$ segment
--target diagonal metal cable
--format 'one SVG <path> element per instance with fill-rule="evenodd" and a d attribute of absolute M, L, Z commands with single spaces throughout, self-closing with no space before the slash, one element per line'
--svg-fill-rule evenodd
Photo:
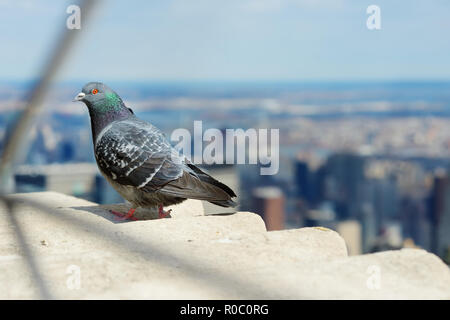
<path fill-rule="evenodd" d="M 53 52 L 45 65 L 41 76 L 34 86 L 29 96 L 27 104 L 9 133 L 2 154 L 0 161 L 0 194 L 4 194 L 8 192 L 8 185 L 13 173 L 13 165 L 22 156 L 21 152 L 25 152 L 27 145 L 27 139 L 30 131 L 29 129 L 35 121 L 43 106 L 43 100 L 52 82 L 74 44 L 74 43 L 81 30 L 70 30 L 67 28 L 62 33 L 54 48 Z M 14 203 L 5 199 L 5 201 L 8 211 L 8 215 L 16 235 L 17 241 L 20 246 L 32 276 L 37 285 L 41 298 L 46 299 L 52 298 L 43 278 L 38 265 L 26 240 L 26 236 L 23 232 L 16 218 L 14 211 Z M 84 26 L 93 9 L 94 5 L 101 1 L 99 0 L 84 0 L 79 4 Z"/>
<path fill-rule="evenodd" d="M 0 162 L 0 193 L 7 193 L 7 187 L 12 174 L 13 165 L 21 156 L 20 152 L 25 152 L 27 139 L 30 131 L 29 129 L 36 119 L 42 108 L 45 95 L 57 73 L 71 49 L 75 41 L 81 30 L 72 30 L 66 29 L 57 42 L 52 54 L 43 69 L 42 75 L 32 89 L 29 99 L 24 109 L 17 120 L 15 125 L 9 135 L 3 150 L 2 156 Z M 83 0 L 79 5 L 81 12 L 81 18 L 84 26 L 90 15 L 93 10 L 94 5 L 101 0 Z"/>

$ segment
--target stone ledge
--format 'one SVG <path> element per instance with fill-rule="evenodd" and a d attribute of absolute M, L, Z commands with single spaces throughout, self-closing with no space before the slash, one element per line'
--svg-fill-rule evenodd
<path fill-rule="evenodd" d="M 15 211 L 15 216 L 24 235 L 46 286 L 53 298 L 80 299 L 265 299 L 450 299 L 450 270 L 438 257 L 423 250 L 409 249 L 348 257 L 344 240 L 334 231 L 321 228 L 312 228 L 267 232 L 261 218 L 256 214 L 245 212 L 215 216 L 204 216 L 201 202 L 190 200 L 173 207 L 173 218 L 130 222 L 117 222 L 108 209 L 127 211 L 127 205 L 100 206 L 91 202 L 52 192 L 10 195 L 10 197 L 44 203 L 51 208 L 43 212 L 30 205 L 19 205 Z M 31 299 L 39 297 L 38 287 L 32 277 L 5 207 L 0 206 L 0 267 L 3 271 L 0 275 L 0 299 Z M 71 271 L 74 266 L 80 271 L 80 289 L 70 289 Z M 147 218 L 153 218 L 152 214 L 145 213 Z"/>

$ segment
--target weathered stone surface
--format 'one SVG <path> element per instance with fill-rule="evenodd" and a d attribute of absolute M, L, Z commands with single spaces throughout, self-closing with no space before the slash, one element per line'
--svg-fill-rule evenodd
<path fill-rule="evenodd" d="M 249 298 L 326 299 L 450 299 L 450 270 L 438 257 L 422 250 L 411 249 L 348 257 L 344 240 L 334 231 L 322 228 L 312 228 L 267 232 L 261 218 L 256 214 L 244 212 L 228 215 L 204 216 L 200 201 L 188 201 L 173 208 L 173 218 L 127 222 L 117 221 L 107 209 L 128 210 L 127 205 L 99 206 L 90 202 L 52 192 L 12 195 L 11 198 L 32 201 L 32 205 L 17 205 L 12 219 L 4 205 L 0 206 L 0 288 L 0 298 L 38 299 L 44 291 L 52 298 L 161 299 L 235 299 Z M 28 253 L 32 255 L 31 263 L 37 271 L 31 272 Z M 79 270 L 80 285 L 77 290 L 76 274 Z M 46 204 L 49 208 L 39 210 L 40 203 Z M 26 250 L 21 244 L 21 240 L 27 243 Z"/>

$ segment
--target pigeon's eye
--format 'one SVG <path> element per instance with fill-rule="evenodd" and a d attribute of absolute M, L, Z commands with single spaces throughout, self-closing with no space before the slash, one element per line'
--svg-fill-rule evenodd
<path fill-rule="evenodd" d="M 93 93 L 94 95 L 98 93 L 98 89 L 93 89 L 92 91 L 92 95 Z"/>

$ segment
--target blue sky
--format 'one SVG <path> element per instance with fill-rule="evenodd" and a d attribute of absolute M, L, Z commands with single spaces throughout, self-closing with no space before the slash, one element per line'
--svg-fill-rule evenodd
<path fill-rule="evenodd" d="M 84 25 L 82 15 L 82 35 L 58 77 L 63 80 L 139 81 L 144 80 L 275 80 L 327 81 L 340 80 L 450 80 L 450 41 L 448 37 L 450 30 L 450 0 L 381 1 L 345 0 L 202 0 L 120 1 L 104 0 L 99 6 L 91 23 Z M 28 79 L 36 77 L 58 34 L 65 28 L 66 8 L 77 1 L 37 0 L 0 0 L 0 39 L 2 46 L 0 53 L 0 79 Z M 366 7 L 376 3 L 381 9 L 381 30 L 371 31 L 366 28 Z"/>

